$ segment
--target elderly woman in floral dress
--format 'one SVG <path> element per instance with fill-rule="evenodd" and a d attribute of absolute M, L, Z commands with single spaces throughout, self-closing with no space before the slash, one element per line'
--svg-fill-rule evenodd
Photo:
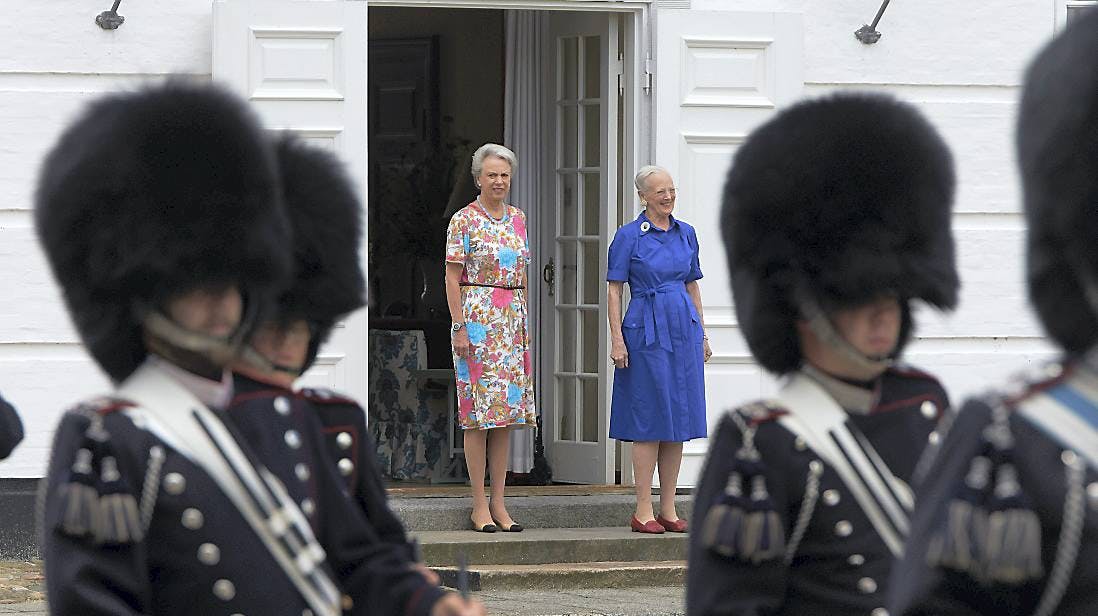
<path fill-rule="evenodd" d="M 448 226 L 446 253 L 446 297 L 452 320 L 452 337 L 460 424 L 464 432 L 464 448 L 473 495 L 472 526 L 480 532 L 519 532 L 523 528 L 509 516 L 503 499 L 511 427 L 530 427 L 536 423 L 527 310 L 526 288 L 529 253 L 524 212 L 505 202 L 516 163 L 515 153 L 503 146 L 489 143 L 480 147 L 472 157 L 472 174 L 481 193 L 476 200 L 454 214 Z M 486 457 L 491 481 L 491 502 L 486 498 L 484 485 Z"/>

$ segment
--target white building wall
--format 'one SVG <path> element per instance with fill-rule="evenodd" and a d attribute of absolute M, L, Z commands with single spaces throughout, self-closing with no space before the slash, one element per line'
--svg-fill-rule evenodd
<path fill-rule="evenodd" d="M 852 31 L 872 19 L 879 4 L 876 0 L 692 0 L 692 10 L 789 11 L 804 13 L 806 95 L 842 88 L 863 87 L 890 92 L 921 107 L 942 132 L 956 155 L 959 191 L 956 223 L 963 283 L 962 307 L 953 318 L 920 317 L 920 339 L 910 349 L 909 358 L 942 375 L 955 398 L 1051 352 L 1026 306 L 1022 264 L 1024 233 L 1013 161 L 1012 131 L 1021 73 L 1028 58 L 1055 30 L 1060 0 L 1007 0 L 989 8 L 948 0 L 892 3 L 878 28 L 884 35 L 878 44 L 867 47 L 854 39 Z M 29 436 L 12 459 L 0 463 L 0 477 L 39 477 L 46 463 L 51 431 L 65 405 L 109 386 L 80 347 L 35 240 L 30 212 L 37 165 L 64 125 L 87 100 L 99 94 L 176 72 L 206 78 L 211 72 L 211 4 L 209 0 L 147 0 L 123 3 L 124 26 L 105 32 L 93 24 L 94 16 L 111 4 L 72 0 L 52 0 L 25 6 L 0 39 L 0 290 L 0 391 L 21 410 Z M 715 206 L 708 220 L 695 220 L 705 252 L 707 303 L 730 304 L 718 232 Z M 738 371 L 752 371 L 744 346 L 729 323 L 729 335 L 718 338 L 716 353 L 733 359 Z"/>
<path fill-rule="evenodd" d="M 997 4 L 992 12 L 949 0 L 891 3 L 877 28 L 883 35 L 878 43 L 866 46 L 854 38 L 853 31 L 872 20 L 880 4 L 877 0 L 693 0 L 691 10 L 793 11 L 804 14 L 805 94 L 811 96 L 851 88 L 886 92 L 917 105 L 941 132 L 954 153 L 958 179 L 955 227 L 963 289 L 960 310 L 946 318 L 924 309 L 918 313 L 918 340 L 908 349 L 907 360 L 941 375 L 956 402 L 1014 371 L 1054 354 L 1027 305 L 1024 281 L 1024 226 L 1013 152 L 1014 123 L 1023 70 L 1031 57 L 1057 29 L 1065 0 L 1015 0 Z M 728 280 L 720 248 L 708 251 L 706 295 L 722 305 L 725 290 L 710 287 Z M 702 243 L 720 247 L 716 214 L 698 229 Z M 738 337 L 725 348 L 714 352 L 734 357 L 747 348 Z"/>
<path fill-rule="evenodd" d="M 34 186 L 40 161 L 74 114 L 93 97 L 175 72 L 207 79 L 211 69 L 211 4 L 209 0 L 146 0 L 123 3 L 119 12 L 127 19 L 120 29 L 106 32 L 94 24 L 94 17 L 112 3 L 81 0 L 51 0 L 23 5 L 0 41 L 0 294 L 0 393 L 20 410 L 28 436 L 9 461 L 0 462 L 0 477 L 36 477 L 43 474 L 53 429 L 64 407 L 82 398 L 108 391 L 109 382 L 88 358 L 78 340 L 36 240 L 31 213 Z"/>

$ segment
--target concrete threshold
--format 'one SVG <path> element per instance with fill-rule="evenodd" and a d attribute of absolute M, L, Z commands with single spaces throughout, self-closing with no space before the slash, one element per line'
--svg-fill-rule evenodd
<path fill-rule="evenodd" d="M 534 564 L 600 562 L 604 561 L 627 562 L 672 560 L 685 559 L 688 545 L 686 534 L 668 533 L 653 535 L 635 533 L 624 527 L 602 527 L 598 528 L 542 529 L 528 529 L 520 533 L 481 533 L 473 531 L 431 531 L 412 533 L 421 544 L 424 561 L 428 566 L 455 566 L 460 553 L 464 553 L 468 563 L 478 565 L 529 565 Z"/>
<path fill-rule="evenodd" d="M 603 589 L 658 586 L 676 586 L 684 583 L 686 567 L 685 560 L 672 561 L 604 562 L 569 563 L 526 565 L 481 565 L 470 567 L 468 571 L 469 591 L 530 589 L 535 590 L 569 590 L 581 588 L 599 588 Z M 445 585 L 452 587 L 457 585 L 457 569 L 453 567 L 434 567 Z"/>

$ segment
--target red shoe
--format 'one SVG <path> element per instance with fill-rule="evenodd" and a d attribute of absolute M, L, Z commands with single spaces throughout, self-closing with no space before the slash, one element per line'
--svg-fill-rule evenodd
<path fill-rule="evenodd" d="M 630 520 L 630 525 L 633 532 L 637 532 L 649 534 L 663 534 L 665 530 L 664 526 L 653 520 L 647 522 L 642 524 L 634 515 Z"/>
<path fill-rule="evenodd" d="M 688 526 L 687 520 L 681 518 L 671 521 L 661 516 L 657 516 L 655 521 L 665 529 L 670 532 L 679 533 L 683 533 L 687 532 Z"/>

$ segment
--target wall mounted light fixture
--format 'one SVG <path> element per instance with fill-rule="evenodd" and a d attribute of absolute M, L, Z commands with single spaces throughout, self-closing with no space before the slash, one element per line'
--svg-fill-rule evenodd
<path fill-rule="evenodd" d="M 125 18 L 117 13 L 121 0 L 114 0 L 112 8 L 99 14 L 95 19 L 95 23 L 105 30 L 115 30 L 124 22 Z"/>
<path fill-rule="evenodd" d="M 879 41 L 882 36 L 880 32 L 875 29 L 889 4 L 890 0 L 883 0 L 883 1 L 876 15 L 871 24 L 865 24 L 854 33 L 855 37 L 864 44 L 873 44 Z"/>

